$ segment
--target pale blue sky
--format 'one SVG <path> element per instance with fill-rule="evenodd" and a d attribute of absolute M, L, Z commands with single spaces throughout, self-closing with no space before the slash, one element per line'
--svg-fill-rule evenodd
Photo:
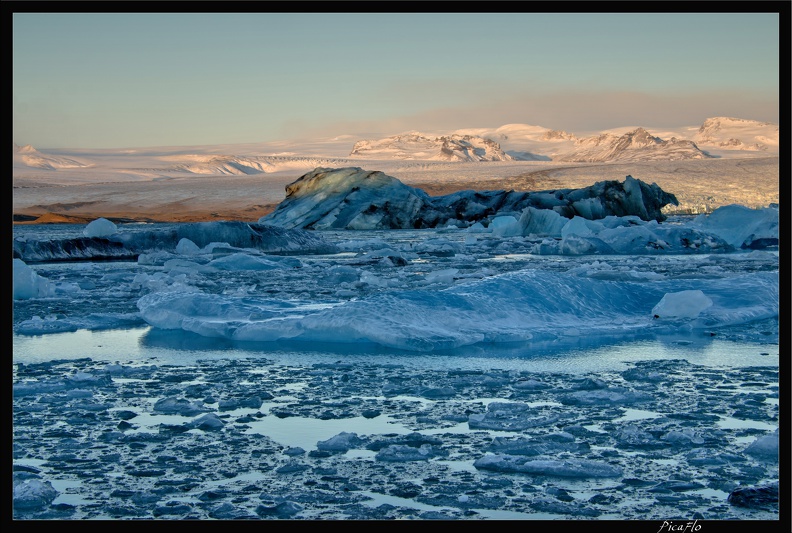
<path fill-rule="evenodd" d="M 707 117 L 724 116 L 779 122 L 779 17 L 778 13 L 694 14 L 393 13 L 389 14 L 337 13 L 282 14 L 274 13 L 141 14 L 15 13 L 13 19 L 13 142 L 44 148 L 108 148 L 260 142 L 343 135 L 382 136 L 413 130 L 429 132 L 524 123 L 579 133 L 623 126 L 670 127 L 700 124 Z"/>

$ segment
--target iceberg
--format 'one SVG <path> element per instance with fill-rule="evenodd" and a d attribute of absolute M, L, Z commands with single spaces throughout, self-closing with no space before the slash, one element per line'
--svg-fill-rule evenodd
<path fill-rule="evenodd" d="M 181 329 L 209 337 L 219 337 L 235 341 L 333 343 L 351 344 L 372 343 L 390 348 L 419 352 L 439 351 L 486 343 L 507 343 L 557 340 L 572 336 L 663 334 L 735 325 L 778 316 L 778 274 L 770 272 L 747 273 L 726 278 L 647 281 L 611 281 L 527 269 L 461 283 L 439 290 L 425 289 L 389 290 L 354 300 L 329 302 L 324 305 L 302 305 L 298 302 L 249 296 L 241 300 L 222 295 L 198 293 L 158 292 L 143 296 L 137 304 L 141 317 L 152 326 L 164 329 Z M 652 314 L 659 309 L 672 308 L 667 295 L 681 290 L 694 294 L 703 293 L 711 305 L 700 305 L 696 313 L 679 313 L 671 320 L 655 320 Z M 703 301 L 695 296 L 685 296 L 681 304 Z"/>
<path fill-rule="evenodd" d="M 50 481 L 43 481 L 36 479 L 29 479 L 31 480 L 14 481 L 13 488 L 13 506 L 15 510 L 27 510 L 42 509 L 48 507 L 57 497 L 59 493 L 52 485 Z"/>
<path fill-rule="evenodd" d="M 296 229 L 288 229 L 264 224 L 228 221 L 190 223 L 173 225 L 168 229 L 137 229 L 133 231 L 117 231 L 108 235 L 109 226 L 93 220 L 84 230 L 85 237 L 48 240 L 15 239 L 13 243 L 13 256 L 27 262 L 121 259 L 136 260 L 141 254 L 159 251 L 167 251 L 190 254 L 213 243 L 222 243 L 227 246 L 253 249 L 272 254 L 315 254 L 334 253 L 337 248 L 317 234 Z"/>
<path fill-rule="evenodd" d="M 779 245 L 778 237 L 779 211 L 777 207 L 770 207 L 759 209 L 753 209 L 739 205 L 728 205 L 715 209 L 710 215 L 699 215 L 693 223 L 694 227 L 716 235 L 735 248 L 746 248 L 755 249 Z"/>
<path fill-rule="evenodd" d="M 117 231 L 117 226 L 111 221 L 104 218 L 99 218 L 89 223 L 84 230 L 84 235 L 89 238 L 100 237 L 98 238 L 105 237 L 115 234 Z"/>
<path fill-rule="evenodd" d="M 623 474 L 622 469 L 605 462 L 586 459 L 529 459 L 520 456 L 502 455 L 488 455 L 477 459 L 474 463 L 474 467 L 478 469 L 496 472 L 518 473 L 568 478 L 609 478 L 618 477 Z"/>
<path fill-rule="evenodd" d="M 13 296 L 14 300 L 37 298 L 45 297 L 51 295 L 53 291 L 53 285 L 46 277 L 41 276 L 28 266 L 25 262 L 17 258 L 13 258 Z"/>
<path fill-rule="evenodd" d="M 695 318 L 703 311 L 713 305 L 712 300 L 707 297 L 701 290 L 690 290 L 665 294 L 660 302 L 651 310 L 655 318 L 667 317 L 680 318 Z"/>
<path fill-rule="evenodd" d="M 716 233 L 703 231 L 692 225 L 662 225 L 654 221 L 644 221 L 634 216 L 622 217 L 609 216 L 599 220 L 589 220 L 576 216 L 567 222 L 560 230 L 561 240 L 556 243 L 556 253 L 564 255 L 609 254 L 632 254 L 637 255 L 667 253 L 681 254 L 698 253 L 715 253 L 732 252 L 736 249 Z M 553 253 L 548 249 L 546 253 Z"/>
<path fill-rule="evenodd" d="M 628 175 L 624 181 L 603 181 L 586 188 L 535 192 L 495 191 L 461 191 L 444 196 L 432 197 L 422 190 L 408 186 L 397 179 L 378 171 L 367 171 L 355 166 L 337 169 L 319 167 L 286 186 L 286 199 L 271 213 L 259 219 L 259 223 L 291 228 L 312 229 L 415 229 L 434 228 L 460 224 L 471 225 L 480 222 L 490 223 L 499 217 L 510 215 L 519 219 L 526 208 L 551 210 L 566 218 L 578 216 L 588 219 L 599 219 L 608 216 L 636 216 L 643 220 L 666 220 L 661 208 L 669 204 L 678 204 L 675 196 L 662 190 L 655 184 L 649 185 Z M 526 220 L 522 225 L 527 228 L 530 221 Z M 547 222 L 557 225 L 557 220 Z"/>

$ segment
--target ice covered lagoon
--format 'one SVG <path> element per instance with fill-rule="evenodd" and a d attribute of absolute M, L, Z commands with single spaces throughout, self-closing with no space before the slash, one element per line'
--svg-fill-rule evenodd
<path fill-rule="evenodd" d="M 336 247 L 333 253 L 269 255 L 237 246 L 182 246 L 181 251 L 148 252 L 135 261 L 30 263 L 36 296 L 14 302 L 15 458 L 19 477 L 50 482 L 56 493 L 38 490 L 39 503 L 15 512 L 22 517 L 66 518 L 587 519 L 776 519 L 778 504 L 739 507 L 726 501 L 735 488 L 771 486 L 778 476 L 778 253 L 773 249 L 667 254 L 542 254 L 547 239 L 448 229 L 414 231 L 318 232 Z M 53 230 L 77 238 L 85 227 L 19 227 L 14 232 L 32 243 Z M 340 332 L 366 339 L 350 345 L 322 326 L 329 319 L 345 324 L 357 316 L 357 328 Z M 446 305 L 485 301 L 487 306 L 459 317 Z M 179 330 L 152 327 L 143 318 L 179 322 Z M 516 297 L 531 313 L 502 314 Z M 161 225 L 129 225 L 119 231 L 145 233 Z M 292 338 L 271 340 L 275 320 Z M 691 220 L 669 220 L 680 228 Z M 247 340 L 234 333 L 247 327 Z"/>

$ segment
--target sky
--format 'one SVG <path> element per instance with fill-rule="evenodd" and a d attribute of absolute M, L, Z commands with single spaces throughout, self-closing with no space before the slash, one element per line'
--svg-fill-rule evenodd
<path fill-rule="evenodd" d="M 247 143 L 354 136 L 374 139 L 409 131 L 444 133 L 463 128 L 493 128 L 512 123 L 536 125 L 578 134 L 625 126 L 672 127 L 700 125 L 705 119 L 719 115 L 779 123 L 779 13 L 580 13 L 70 13 L 12 13 L 12 93 L 14 143 L 39 148 L 119 148 Z"/>

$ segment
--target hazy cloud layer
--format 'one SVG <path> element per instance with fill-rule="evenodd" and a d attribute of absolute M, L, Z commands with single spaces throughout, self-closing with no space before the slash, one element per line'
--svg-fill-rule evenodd
<path fill-rule="evenodd" d="M 512 123 L 521 123 L 565 130 L 571 133 L 584 133 L 625 126 L 663 127 L 698 126 L 708 117 L 725 116 L 778 123 L 778 99 L 775 95 L 764 98 L 757 95 L 733 92 L 706 92 L 683 94 L 652 94 L 637 92 L 558 91 L 554 93 L 522 93 L 503 98 L 492 98 L 437 108 L 409 115 L 391 117 L 378 120 L 339 120 L 323 124 L 291 123 L 284 126 L 283 132 L 292 138 L 348 134 L 389 135 L 414 130 L 429 133 L 481 127 L 493 128 Z"/>

